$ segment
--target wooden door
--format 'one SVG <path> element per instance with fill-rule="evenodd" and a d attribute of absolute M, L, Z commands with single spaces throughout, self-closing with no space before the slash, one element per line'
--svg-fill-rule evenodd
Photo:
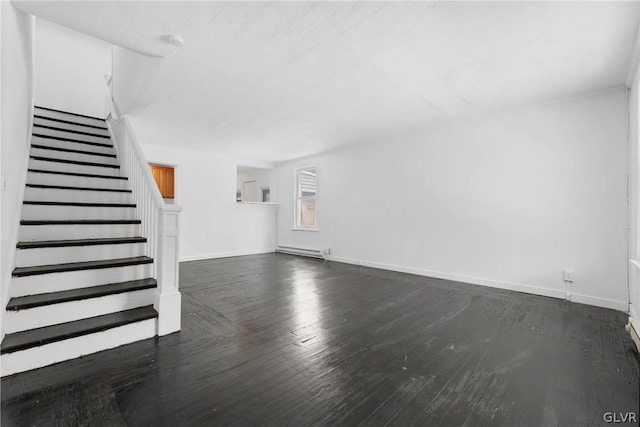
<path fill-rule="evenodd" d="M 157 185 L 163 198 L 173 199 L 175 197 L 174 190 L 174 168 L 169 166 L 148 165 L 149 166 L 153 175 Z"/>

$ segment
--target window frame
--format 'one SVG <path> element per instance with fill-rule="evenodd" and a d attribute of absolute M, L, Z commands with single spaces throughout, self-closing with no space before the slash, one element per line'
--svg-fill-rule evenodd
<path fill-rule="evenodd" d="M 318 210 L 318 186 L 319 179 L 318 168 L 315 166 L 311 165 L 294 169 L 294 199 L 293 208 L 294 212 L 293 225 L 292 231 L 310 231 L 315 232 L 319 231 Z M 315 227 L 305 227 L 301 225 L 298 225 L 299 213 L 299 201 L 306 199 L 315 199 Z M 300 192 L 300 172 L 314 168 L 316 175 L 316 192 L 314 196 L 299 196 Z"/>

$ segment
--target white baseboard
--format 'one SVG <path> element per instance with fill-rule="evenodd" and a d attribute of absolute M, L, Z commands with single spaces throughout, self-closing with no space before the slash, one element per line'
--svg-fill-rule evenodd
<path fill-rule="evenodd" d="M 573 302 L 602 307 L 622 311 L 627 313 L 629 309 L 627 303 L 623 301 L 619 301 L 603 298 L 586 295 L 572 293 L 571 300 Z"/>
<path fill-rule="evenodd" d="M 484 286 L 550 297 L 561 299 L 566 299 L 565 290 L 546 288 L 518 283 L 501 281 L 470 276 L 442 272 L 397 265 L 341 257 L 330 255 L 326 259 L 332 261 L 356 265 L 418 275 Z M 628 309 L 626 302 L 607 299 L 574 293 L 571 298 L 573 302 L 613 309 L 626 312 Z"/>
<path fill-rule="evenodd" d="M 200 260 L 230 257 L 271 253 L 275 252 L 275 247 L 268 248 L 251 250 L 238 251 L 222 252 L 218 252 L 205 254 L 184 256 L 185 257 L 180 257 L 179 262 L 195 261 Z"/>
<path fill-rule="evenodd" d="M 361 264 L 360 260 L 351 258 L 338 257 L 333 255 L 328 254 L 330 255 L 326 255 L 326 259 L 332 261 L 348 264 L 357 265 L 361 265 Z"/>

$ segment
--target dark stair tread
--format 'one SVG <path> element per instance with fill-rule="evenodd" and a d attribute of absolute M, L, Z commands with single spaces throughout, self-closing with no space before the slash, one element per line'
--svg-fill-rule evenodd
<path fill-rule="evenodd" d="M 104 120 L 106 119 L 93 116 L 86 115 L 77 113 L 60 110 L 46 107 L 38 106 L 34 106 L 34 108 L 36 108 L 44 110 L 57 112 L 82 117 L 93 119 L 101 121 L 106 121 Z"/>
<path fill-rule="evenodd" d="M 133 237 L 102 238 L 80 239 L 55 240 L 41 241 L 26 241 L 17 243 L 17 249 L 55 248 L 60 247 L 87 246 L 106 245 L 141 243 L 145 243 L 148 239 L 138 236 Z"/>
<path fill-rule="evenodd" d="M 128 180 L 128 177 L 108 175 L 92 174 L 72 172 L 56 171 L 39 169 L 35 169 L 29 168 L 27 172 L 42 173 L 61 175 L 77 176 L 82 177 L 97 178 L 106 179 L 111 179 Z"/>
<path fill-rule="evenodd" d="M 113 144 L 106 143 L 102 143 L 90 141 L 86 141 L 69 138 L 55 136 L 33 133 L 32 136 L 41 138 L 72 142 L 82 144 L 109 148 L 113 148 Z"/>
<path fill-rule="evenodd" d="M 157 281 L 152 278 L 143 279 L 102 285 L 64 291 L 54 292 L 11 298 L 7 306 L 7 310 L 15 311 L 25 309 L 67 302 L 94 298 L 147 289 L 157 287 Z"/>
<path fill-rule="evenodd" d="M 141 224 L 141 220 L 137 219 L 132 220 L 128 219 L 112 220 L 91 219 L 85 220 L 48 220 L 45 219 L 41 220 L 21 220 L 19 225 L 29 226 L 52 225 L 108 225 L 131 224 Z"/>
<path fill-rule="evenodd" d="M 158 314 L 152 305 L 89 318 L 29 330 L 5 335 L 4 341 L 2 341 L 0 353 L 4 354 L 40 346 L 64 340 L 107 330 L 113 328 L 158 317 Z"/>
<path fill-rule="evenodd" d="M 92 162 L 87 162 L 74 160 L 54 158 L 45 157 L 39 156 L 35 156 L 31 155 L 30 158 L 35 160 L 42 161 L 58 163 L 71 164 L 86 166 L 104 167 L 107 168 L 119 169 L 121 165 L 115 164 L 107 164 Z"/>
<path fill-rule="evenodd" d="M 80 262 L 46 265 L 23 267 L 18 267 L 13 270 L 12 276 L 16 277 L 20 277 L 44 274 L 65 272 L 97 269 L 121 267 L 128 266 L 153 263 L 153 259 L 145 256 L 124 258 L 105 260 Z"/>
<path fill-rule="evenodd" d="M 69 186 L 59 185 L 37 184 L 33 184 L 27 183 L 26 186 L 32 188 L 55 189 L 69 190 L 88 191 L 108 192 L 112 192 L 131 193 L 133 190 L 125 189 L 115 189 L 105 188 L 85 187 Z"/>
<path fill-rule="evenodd" d="M 72 149 L 60 147 L 51 146 L 36 144 L 32 143 L 31 148 L 54 151 L 69 153 L 91 155 L 104 157 L 117 158 L 116 154 L 98 152 L 82 150 Z"/>
<path fill-rule="evenodd" d="M 93 125 L 77 122 L 55 118 L 34 114 L 34 118 L 38 118 L 39 119 L 52 121 L 79 126 L 83 126 L 85 127 L 103 130 L 108 130 L 108 128 L 99 126 Z"/>
<path fill-rule="evenodd" d="M 58 127 L 39 124 L 34 123 L 33 126 L 35 128 L 39 128 L 48 129 L 56 131 L 71 133 L 75 134 L 88 136 L 100 138 L 110 139 L 110 135 L 106 135 L 80 131 L 76 130 L 66 129 Z"/>
<path fill-rule="evenodd" d="M 68 202 L 46 201 L 24 201 L 23 204 L 32 205 L 64 206 L 87 207 L 115 207 L 134 208 L 137 206 L 135 204 L 125 203 L 109 203 L 87 202 Z"/>

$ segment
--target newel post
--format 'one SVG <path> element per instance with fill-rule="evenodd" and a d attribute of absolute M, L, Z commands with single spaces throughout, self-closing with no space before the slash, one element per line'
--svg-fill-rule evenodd
<path fill-rule="evenodd" d="M 159 208 L 158 222 L 157 261 L 156 278 L 158 283 L 154 303 L 154 307 L 159 314 L 157 332 L 158 336 L 166 335 L 181 330 L 181 295 L 179 291 L 179 261 L 178 257 L 179 237 L 179 221 L 182 208 L 176 205 L 165 205 Z"/>

